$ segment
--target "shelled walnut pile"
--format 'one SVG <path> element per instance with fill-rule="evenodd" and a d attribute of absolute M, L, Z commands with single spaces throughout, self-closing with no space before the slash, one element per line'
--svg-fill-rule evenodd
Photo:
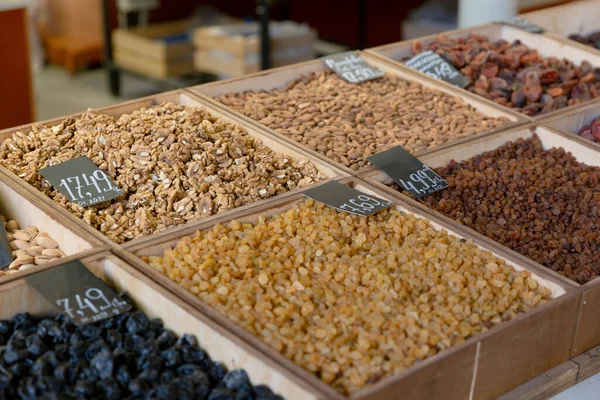
<path fill-rule="evenodd" d="M 530 48 L 518 40 L 511 43 L 505 40 L 490 41 L 487 36 L 472 33 L 466 37 L 454 39 L 441 35 L 427 44 L 416 41 L 412 43 L 412 51 L 415 55 L 428 50 L 434 51 L 451 63 L 465 76 L 470 80 L 468 90 L 530 116 L 541 114 L 600 97 L 600 66 L 593 66 L 585 60 L 580 66 L 566 59 L 540 56 L 537 49 Z"/>
<path fill-rule="evenodd" d="M 417 152 L 438 146 L 454 140 L 500 127 L 510 122 L 506 117 L 494 118 L 485 116 L 460 98 L 424 87 L 419 83 L 407 81 L 389 73 L 381 78 L 356 84 L 347 82 L 329 70 L 309 74 L 297 79 L 282 87 L 268 91 L 232 93 L 219 96 L 217 100 L 255 120 L 353 170 L 358 170 L 368 165 L 367 157 L 397 145 L 403 146 L 409 152 Z"/>
<path fill-rule="evenodd" d="M 53 127 L 35 126 L 29 134 L 18 132 L 0 145 L 0 163 L 67 209 L 118 243 L 167 229 L 173 226 L 270 197 L 324 179 L 313 163 L 306 160 L 295 160 L 271 150 L 240 127 L 218 119 L 203 109 L 164 103 L 159 105 L 125 114 L 118 118 L 90 111 L 77 118 L 70 118 Z M 70 202 L 37 173 L 42 168 L 75 158 L 80 156 L 86 156 L 110 176 L 125 193 L 124 197 L 85 208 Z"/>
<path fill-rule="evenodd" d="M 600 267 L 598 260 L 600 253 L 600 167 L 586 165 L 577 161 L 575 157 L 561 148 L 543 149 L 540 139 L 536 136 L 526 140 L 519 140 L 461 162 L 451 162 L 448 166 L 435 169 L 449 184 L 448 188 L 418 200 L 434 209 L 553 270 L 581 284 L 585 283 L 600 276 Z"/>
<path fill-rule="evenodd" d="M 15 220 L 8 220 L 0 214 L 0 218 L 6 230 L 9 243 L 12 250 L 13 262 L 5 269 L 0 269 L 0 276 L 26 270 L 33 267 L 54 261 L 65 256 L 64 252 L 59 249 L 59 244 L 45 232 L 39 232 L 38 228 L 34 226 L 29 226 L 23 229 L 19 225 Z"/>
<path fill-rule="evenodd" d="M 185 238 L 163 255 L 146 258 L 151 266 L 233 320 L 283 354 L 343 393 L 350 393 L 410 366 L 416 362 L 462 342 L 474 335 L 543 303 L 550 298 L 551 291 L 537 282 L 528 271 L 519 271 L 470 241 L 464 241 L 443 231 L 435 231 L 427 220 L 390 209 L 366 218 L 339 212 L 311 200 L 307 200 L 280 214 L 261 218 L 255 223 L 232 222 L 227 226 L 217 225 L 210 231 Z"/>

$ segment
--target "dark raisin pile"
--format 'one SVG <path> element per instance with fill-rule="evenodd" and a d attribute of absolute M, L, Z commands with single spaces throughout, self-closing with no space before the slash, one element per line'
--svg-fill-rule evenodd
<path fill-rule="evenodd" d="M 538 136 L 528 139 L 511 142 L 493 151 L 487 152 L 460 163 L 451 162 L 447 167 L 435 169 L 449 184 L 449 188 L 418 200 L 434 209 L 539 263 L 581 284 L 600 276 L 600 168 L 579 163 L 572 155 L 561 148 L 543 149 Z"/>
<path fill-rule="evenodd" d="M 194 336 L 184 335 L 179 338 L 171 331 L 165 328 L 159 319 L 150 320 L 140 311 L 133 311 L 89 325 L 76 326 L 65 316 L 38 318 L 25 313 L 16 315 L 10 320 L 0 321 L 0 399 L 43 399 L 48 400 L 57 399 L 118 399 L 237 400 L 282 399 L 265 386 L 251 384 L 245 371 L 240 369 L 227 372 L 222 365 L 212 360 L 206 352 L 199 348 Z"/>

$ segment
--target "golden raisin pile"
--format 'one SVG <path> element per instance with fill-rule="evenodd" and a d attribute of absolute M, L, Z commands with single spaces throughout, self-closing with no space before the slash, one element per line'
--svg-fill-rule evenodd
<path fill-rule="evenodd" d="M 588 166 L 577 161 L 574 156 L 561 148 L 543 149 L 540 139 L 536 136 L 530 139 L 511 142 L 493 151 L 487 152 L 460 163 L 453 162 L 446 167 L 435 170 L 449 183 L 449 188 L 419 200 L 436 210 L 565 276 L 579 283 L 586 283 L 600 275 L 600 265 L 597 260 L 600 255 L 600 167 Z"/>
<path fill-rule="evenodd" d="M 361 217 L 339 212 L 309 199 L 282 213 L 250 223 L 231 222 L 228 226 L 216 225 L 212 230 L 184 238 L 163 256 L 146 258 L 150 265 L 263 340 L 290 359 L 316 375 L 342 393 L 350 393 L 459 343 L 476 334 L 546 301 L 550 296 L 550 290 L 538 284 L 527 271 L 518 271 L 473 243 L 433 229 L 427 221 L 392 209 L 383 211 L 371 217 Z"/>

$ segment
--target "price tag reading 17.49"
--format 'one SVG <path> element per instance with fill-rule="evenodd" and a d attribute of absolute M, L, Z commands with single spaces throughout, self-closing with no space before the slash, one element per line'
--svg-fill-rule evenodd
<path fill-rule="evenodd" d="M 72 319 L 75 324 L 85 324 L 92 323 L 118 315 L 133 308 L 130 304 L 124 300 L 102 280 L 96 276 L 78 260 L 74 260 L 65 264 L 25 277 L 26 281 L 38 291 L 41 295 L 58 309 L 62 313 Z"/>
<path fill-rule="evenodd" d="M 393 203 L 371 195 L 364 193 L 345 185 L 335 181 L 330 181 L 303 192 L 305 196 L 342 211 L 362 216 L 370 216 L 393 205 Z"/>
<path fill-rule="evenodd" d="M 405 190 L 411 193 L 415 197 L 419 198 L 435 192 L 439 191 L 448 187 L 448 183 L 429 167 L 425 165 L 415 157 L 401 147 L 398 146 L 382 152 L 368 158 L 368 160 L 385 173 Z"/>
<path fill-rule="evenodd" d="M 123 193 L 106 173 L 98 168 L 89 158 L 83 156 L 52 166 L 42 169 L 39 172 L 45 179 L 70 201 L 84 207 L 111 200 L 117 197 Z"/>

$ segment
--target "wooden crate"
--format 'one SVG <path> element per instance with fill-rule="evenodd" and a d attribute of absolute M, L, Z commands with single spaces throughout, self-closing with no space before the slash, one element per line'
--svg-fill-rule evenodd
<path fill-rule="evenodd" d="M 518 260 L 495 243 L 484 244 L 468 230 L 455 223 L 441 219 L 427 209 L 420 209 L 381 190 L 357 180 L 346 178 L 340 182 L 353 186 L 362 191 L 395 201 L 397 209 L 430 219 L 435 229 L 445 229 L 451 234 L 469 239 L 474 238 L 479 245 L 488 249 L 519 269 L 527 269 L 534 272 L 534 278 L 553 290 L 553 299 L 529 312 L 469 339 L 465 342 L 418 363 L 404 371 L 348 396 L 353 399 L 392 399 L 404 397 L 415 399 L 462 399 L 471 398 L 482 399 L 493 398 L 517 386 L 568 359 L 578 303 L 579 292 L 542 269 L 538 269 L 527 260 Z M 188 232 L 173 234 L 138 244 L 125 244 L 126 252 L 119 252 L 122 257 L 196 309 L 207 315 L 254 347 L 259 349 L 295 375 L 297 379 L 325 394 L 327 399 L 340 399 L 344 397 L 315 376 L 294 363 L 208 305 L 148 265 L 139 257 L 163 254 L 166 249 L 171 248 L 184 236 L 193 232 Z M 226 223 L 234 218 L 241 222 L 255 222 L 261 214 L 266 216 L 288 209 L 306 198 L 299 194 L 271 203 L 261 208 L 218 218 L 197 228 L 210 231 L 214 223 Z"/>
<path fill-rule="evenodd" d="M 325 156 L 252 119 L 220 103 L 212 98 L 225 94 L 252 90 L 257 91 L 279 88 L 300 77 L 315 72 L 327 69 L 320 60 L 312 60 L 305 63 L 263 71 L 241 77 L 196 86 L 186 89 L 208 101 L 214 106 L 226 110 L 245 124 L 253 124 L 288 142 L 302 147 L 312 155 L 334 164 L 334 162 Z M 399 68 L 391 62 L 364 52 L 358 52 L 368 63 L 387 73 L 392 74 L 409 81 L 416 81 L 428 88 L 438 90 L 460 98 L 483 114 L 490 117 L 507 117 L 512 123 L 498 129 L 506 129 L 530 121 L 530 119 L 513 111 L 499 106 L 493 102 L 441 82 L 424 77 L 406 68 Z M 437 147 L 442 148 L 448 145 L 467 141 L 475 137 L 484 136 L 490 132 L 483 132 Z M 356 172 L 336 162 L 335 164 L 341 169 L 352 175 L 356 175 Z M 425 154 L 433 150 L 425 150 L 419 154 Z"/>
<path fill-rule="evenodd" d="M 485 138 L 477 139 L 463 145 L 450 147 L 418 158 L 432 168 L 442 167 L 448 164 L 451 160 L 460 161 L 468 159 L 484 152 L 493 150 L 508 142 L 523 138 L 531 138 L 534 133 L 538 135 L 545 149 L 556 147 L 561 147 L 573 154 L 579 162 L 594 166 L 600 166 L 600 153 L 586 142 L 589 141 L 571 134 L 540 126 L 534 127 L 530 126 L 511 130 L 490 135 Z M 582 295 L 580 301 L 576 327 L 571 350 L 571 358 L 587 350 L 600 344 L 600 279 L 596 279 L 585 284 L 581 285 L 501 245 L 504 250 L 523 262 L 527 261 L 535 266 L 536 270 L 545 270 L 565 285 L 578 290 Z M 383 184 L 392 181 L 383 173 L 373 168 L 362 175 L 361 179 L 390 194 L 403 199 L 421 210 L 429 208 L 425 205 L 420 203 Z M 483 243 L 491 243 L 494 241 L 468 228 L 467 229 Z M 430 211 L 435 213 L 438 217 L 450 223 L 456 222 L 436 211 Z"/>
<path fill-rule="evenodd" d="M 519 16 L 545 29 L 548 36 L 553 37 L 558 36 L 564 38 L 568 38 L 571 34 L 588 35 L 600 30 L 600 0 L 578 0 L 566 4 L 524 14 Z M 600 50 L 587 46 L 575 41 L 569 41 L 575 46 L 583 46 L 590 51 L 594 51 L 600 54 Z"/>
<path fill-rule="evenodd" d="M 600 117 L 600 103 L 593 102 L 573 110 L 565 110 L 565 112 L 539 120 L 537 124 L 544 126 L 548 126 L 554 129 L 573 134 L 572 139 L 583 143 L 599 151 L 600 151 L 600 144 L 587 139 L 583 138 L 578 135 L 579 130 L 584 126 L 589 124 L 595 119 Z"/>
<path fill-rule="evenodd" d="M 161 318 L 167 328 L 179 335 L 189 333 L 195 335 L 201 347 L 205 349 L 213 360 L 221 362 L 229 369 L 245 368 L 253 384 L 267 384 L 277 393 L 289 399 L 316 399 L 320 397 L 316 389 L 305 386 L 291 377 L 290 373 L 281 368 L 258 350 L 251 347 L 221 326 L 163 288 L 111 253 L 105 252 L 97 255 L 86 257 L 81 260 L 87 268 L 118 291 L 127 293 L 139 309 L 146 313 L 151 318 Z M 57 313 L 54 307 L 23 279 L 16 279 L 0 288 L 0 319 L 8 319 L 17 313 L 28 312 L 34 315 L 53 315 Z M 44 267 L 43 271 L 53 267 Z"/>
<path fill-rule="evenodd" d="M 260 71 L 260 48 L 259 27 L 258 23 L 239 23 L 195 29 L 193 42 L 195 47 L 194 63 L 196 70 L 219 75 L 238 76 Z M 315 31 L 305 26 L 290 21 L 270 22 L 271 66 L 278 67 L 309 60 L 314 58 L 313 44 L 317 36 Z"/>
<path fill-rule="evenodd" d="M 303 159 L 311 161 L 326 179 L 337 178 L 348 175 L 333 165 L 319 158 L 315 158 L 308 152 L 276 137 L 253 125 L 247 125 L 218 108 L 213 107 L 211 103 L 192 94 L 180 90 L 176 90 L 158 95 L 138 99 L 103 108 L 97 109 L 98 112 L 116 117 L 132 112 L 136 110 L 165 102 L 170 102 L 187 106 L 207 109 L 211 114 L 225 121 L 240 125 L 253 137 L 261 141 L 272 150 L 289 156 L 295 159 Z M 62 207 L 19 178 L 15 174 L 4 167 L 0 167 L 0 170 L 15 187 L 20 187 L 22 192 L 28 194 L 36 204 L 43 204 L 55 213 L 68 221 L 71 226 L 76 226 L 80 230 L 86 232 L 105 244 L 116 246 L 114 242 Z M 10 137 L 16 132 L 29 133 L 34 124 L 31 124 L 0 131 L 0 142 Z M 66 118 L 80 116 L 80 112 L 66 117 L 57 118 L 37 123 L 49 126 L 57 125 Z M 273 197 L 240 207 L 241 210 L 254 208 L 265 202 L 273 201 Z M 194 225 L 199 221 L 191 221 L 183 225 L 172 228 L 173 230 L 184 229 L 189 225 Z M 278 196 L 286 197 L 307 188 L 298 188 Z M 143 241 L 147 239 L 143 237 L 132 240 L 132 242 Z M 217 215 L 213 215 L 201 220 L 211 220 Z M 171 230 L 154 234 L 163 235 Z M 235 210 L 230 210 L 221 214 L 228 214 Z"/>
<path fill-rule="evenodd" d="M 53 209 L 44 204 L 39 203 L 36 196 L 19 186 L 12 185 L 10 179 L 6 177 L 4 172 L 0 170 L 0 214 L 7 218 L 16 220 L 22 229 L 32 225 L 37 227 L 40 232 L 45 232 L 59 244 L 59 248 L 68 256 L 79 256 L 99 252 L 106 248 L 103 242 L 96 239 L 85 230 L 71 224 L 59 215 L 54 213 Z M 42 267 L 38 266 L 27 270 L 9 274 L 0 277 L 0 284 L 21 276 L 27 271 L 36 271 Z M 50 264 L 55 265 L 63 262 L 64 258 Z"/>
<path fill-rule="evenodd" d="M 190 38 L 179 40 L 172 43 L 161 40 L 164 38 L 187 34 L 187 21 L 177 21 L 167 23 L 155 24 L 145 27 L 126 29 L 117 29 L 113 31 L 113 55 L 115 63 L 120 67 L 157 79 L 163 79 L 175 76 L 187 75 L 193 72 L 193 46 Z"/>
<path fill-rule="evenodd" d="M 579 46 L 573 45 L 572 41 L 556 36 L 552 36 L 531 33 L 509 25 L 499 24 L 487 24 L 470 28 L 460 29 L 447 32 L 442 35 L 451 38 L 465 37 L 472 33 L 486 35 L 493 42 L 501 39 L 511 42 L 519 40 L 527 46 L 538 51 L 542 57 L 550 57 L 565 58 L 579 65 L 584 61 L 589 61 L 594 67 L 600 67 L 600 52 L 591 51 L 587 46 Z M 411 40 L 403 41 L 367 49 L 366 52 L 376 55 L 389 60 L 393 60 L 395 64 L 403 68 L 408 68 L 401 61 L 413 55 L 411 48 L 412 44 L 418 41 L 426 45 L 439 36 L 437 34 L 424 37 Z M 534 121 L 554 114 L 562 112 L 565 108 L 553 112 L 532 117 Z M 434 79 L 421 72 L 415 71 L 419 75 L 428 79 Z M 499 107 L 506 110 L 510 108 L 494 103 Z M 581 106 L 581 104 L 567 107 L 571 109 Z M 445 82 L 440 83 L 446 86 L 454 86 Z M 465 89 L 459 89 L 464 92 L 469 92 Z M 600 99 L 593 99 L 592 101 L 600 101 Z"/>

